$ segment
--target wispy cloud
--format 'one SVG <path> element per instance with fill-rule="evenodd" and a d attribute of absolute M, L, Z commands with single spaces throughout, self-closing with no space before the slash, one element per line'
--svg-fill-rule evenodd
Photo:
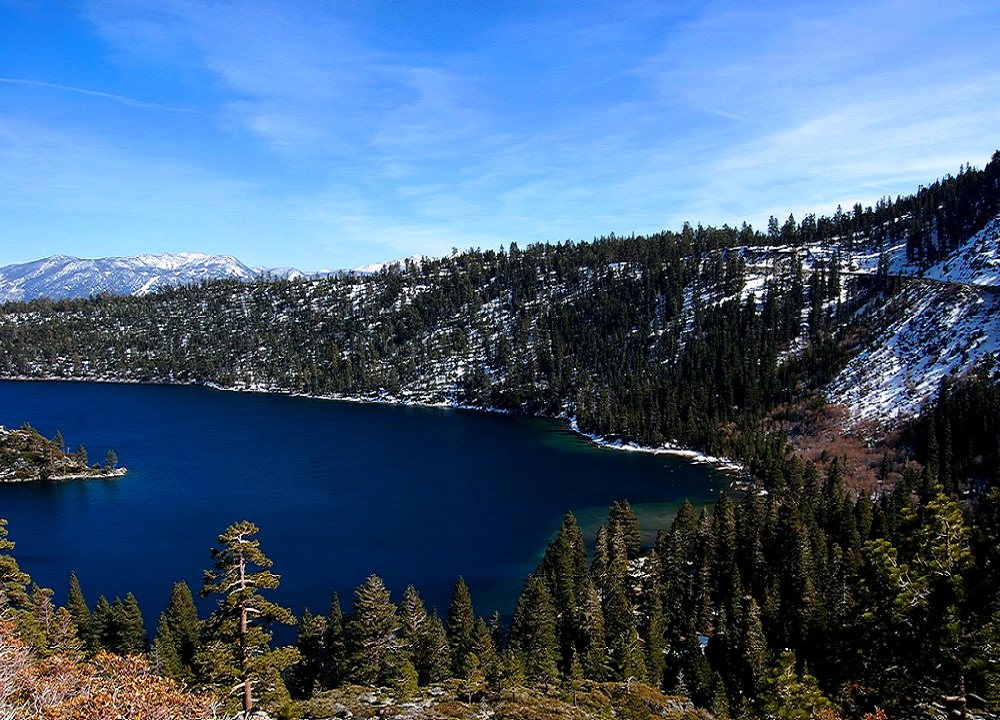
<path fill-rule="evenodd" d="M 146 101 L 118 94 L 54 83 L 28 79 L 0 77 L 0 84 L 29 87 L 66 92 L 108 100 L 133 107 L 188 113 L 196 111 L 190 108 L 171 106 L 159 103 Z"/>
<path fill-rule="evenodd" d="M 16 188 L 17 167 L 9 166 L 8 204 L 38 202 L 49 192 L 69 220 L 89 202 L 102 207 L 97 191 L 127 199 L 168 231 L 221 239 L 272 255 L 247 258 L 262 265 L 290 262 L 288 237 L 294 234 L 299 265 L 363 262 L 479 244 L 584 238 L 607 232 L 651 231 L 690 222 L 762 222 L 768 215 L 817 210 L 907 191 L 968 161 L 980 164 L 989 157 L 1000 109 L 1000 64 L 993 49 L 1000 26 L 1000 10 L 986 0 L 877 0 L 867 3 L 708 0 L 499 4 L 476 12 L 446 3 L 413 9 L 406 4 L 280 2 L 206 3 L 189 0 L 90 0 L 84 14 L 124 83 L 84 82 L 72 72 L 52 83 L 9 76 L 6 83 L 89 96 L 139 108 L 196 110 L 148 123 L 141 113 L 106 113 L 98 118 L 53 112 L 39 120 L 30 103 L 1 116 L 37 139 L 50 129 L 70 136 L 63 163 L 52 149 L 15 145 L 26 167 L 37 152 L 33 191 Z M 237 231 L 209 218 L 215 207 L 221 217 L 239 217 Z M 102 176 L 85 193 L 71 188 L 90 174 Z M 213 230 L 201 232 L 183 217 L 188 209 Z M 142 178 L 143 163 L 156 178 Z"/>

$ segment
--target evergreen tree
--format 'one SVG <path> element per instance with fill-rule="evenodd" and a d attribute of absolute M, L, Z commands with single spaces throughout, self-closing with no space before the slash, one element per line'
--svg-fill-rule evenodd
<path fill-rule="evenodd" d="M 323 643 L 326 632 L 326 619 L 323 615 L 315 616 L 306 607 L 298 621 L 298 633 L 296 645 L 300 658 L 287 672 L 287 684 L 290 694 L 294 698 L 306 699 L 312 696 L 321 678 L 326 657 L 326 650 Z"/>
<path fill-rule="evenodd" d="M 472 651 L 473 635 L 475 624 L 475 616 L 470 593 L 464 579 L 459 577 L 453 589 L 451 600 L 448 611 L 448 632 L 451 649 L 453 671 L 456 677 L 463 677 L 462 668 L 465 663 L 465 656 Z"/>
<path fill-rule="evenodd" d="M 146 653 L 148 638 L 141 611 L 134 595 L 130 591 L 123 602 L 117 597 L 112 605 L 112 621 L 115 627 L 114 635 L 116 639 L 115 652 L 124 655 L 140 655 Z"/>
<path fill-rule="evenodd" d="M 279 576 L 271 572 L 272 561 L 263 553 L 256 536 L 260 529 L 248 521 L 240 521 L 228 527 L 217 539 L 221 547 L 212 549 L 213 569 L 205 571 L 201 597 L 218 596 L 217 606 L 206 623 L 205 642 L 198 653 L 196 663 L 209 680 L 230 687 L 236 686 L 241 694 L 243 712 L 249 713 L 255 708 L 254 685 L 266 689 L 266 698 L 273 706 L 285 703 L 288 694 L 279 673 L 298 659 L 298 653 L 292 648 L 270 649 L 271 634 L 266 627 L 274 621 L 294 625 L 295 619 L 289 610 L 265 599 L 261 592 L 276 589 L 279 584 Z"/>
<path fill-rule="evenodd" d="M 411 584 L 405 590 L 401 598 L 399 610 L 400 624 L 400 638 L 403 642 L 404 646 L 411 654 L 415 655 L 421 639 L 425 633 L 428 620 L 428 614 L 418 591 Z"/>
<path fill-rule="evenodd" d="M 586 551 L 582 533 L 573 514 L 567 513 L 558 534 L 548 546 L 538 570 L 544 579 L 554 603 L 558 620 L 557 629 L 561 658 L 560 667 L 564 673 L 568 673 L 571 659 L 575 654 L 575 647 L 577 643 L 575 622 L 579 609 L 579 594 L 587 577 L 587 564 Z"/>
<path fill-rule="evenodd" d="M 100 595 L 90 619 L 90 637 L 94 647 L 111 652 L 115 652 L 118 646 L 116 634 L 116 625 L 114 621 L 111 605 L 105 596 Z"/>
<path fill-rule="evenodd" d="M 161 614 L 154 644 L 158 652 L 170 660 L 169 664 L 175 674 L 164 672 L 166 676 L 178 680 L 186 681 L 192 678 L 195 657 L 200 646 L 200 631 L 201 623 L 189 586 L 183 581 L 174 583 L 167 609 Z"/>
<path fill-rule="evenodd" d="M 627 500 L 614 501 L 610 510 L 607 523 L 609 534 L 613 536 L 617 528 L 620 528 L 625 542 L 625 548 L 628 559 L 633 559 L 638 557 L 641 547 L 641 537 L 638 519 Z"/>
<path fill-rule="evenodd" d="M 185 669 L 180 659 L 170 627 L 163 622 L 162 614 L 152 646 L 152 665 L 160 675 L 176 680 L 183 678 L 185 674 Z"/>
<path fill-rule="evenodd" d="M 489 626 L 483 618 L 477 618 L 473 634 L 471 654 L 475 656 L 477 664 L 483 675 L 483 679 L 487 681 L 494 687 L 499 687 L 501 672 L 500 657 L 495 646 Z M 474 679 L 466 675 L 467 679 Z"/>
<path fill-rule="evenodd" d="M 603 605 L 605 623 L 606 643 L 608 650 L 611 678 L 623 681 L 630 679 L 644 679 L 647 675 L 643 656 L 644 652 L 636 627 L 633 609 L 622 584 L 614 582 L 606 589 Z"/>
<path fill-rule="evenodd" d="M 7 520 L 0 517 L 0 619 L 7 619 L 16 610 L 26 607 L 29 602 L 27 587 L 31 578 L 25 573 L 21 571 L 15 559 L 9 553 L 16 545 L 8 539 Z"/>
<path fill-rule="evenodd" d="M 759 607 L 753 597 L 747 597 L 746 602 L 747 606 L 744 615 L 743 635 L 740 643 L 741 655 L 741 666 L 740 670 L 741 678 L 740 689 L 744 696 L 750 698 L 756 697 L 759 683 L 766 668 L 768 653 L 761 620 Z"/>
<path fill-rule="evenodd" d="M 799 675 L 796 671 L 796 657 L 791 651 L 785 651 L 781 656 L 776 666 L 768 670 L 762 678 L 760 694 L 757 699 L 757 705 L 762 716 L 779 720 L 811 720 L 819 716 L 822 711 L 831 712 L 835 710 L 833 703 L 822 693 L 815 678 L 807 674 Z"/>
<path fill-rule="evenodd" d="M 76 574 L 71 572 L 69 578 L 67 608 L 76 628 L 78 636 L 84 643 L 85 647 L 90 654 L 96 653 L 98 646 L 92 635 L 90 625 L 90 611 Z"/>
<path fill-rule="evenodd" d="M 644 648 L 644 659 L 648 684 L 659 689 L 663 686 L 667 652 L 665 639 L 666 629 L 659 580 L 661 572 L 657 555 L 653 554 L 647 560 L 643 581 L 642 612 L 643 620 L 641 637 Z"/>
<path fill-rule="evenodd" d="M 416 663 L 421 684 L 429 684 L 441 682 L 451 677 L 451 661 L 450 646 L 443 622 L 436 612 L 432 612 L 429 619 L 419 647 L 420 651 Z"/>
<path fill-rule="evenodd" d="M 591 580 L 587 577 L 582 590 L 582 602 L 577 623 L 577 634 L 580 642 L 583 670 L 586 677 L 600 681 L 608 677 L 609 670 L 605 634 L 605 625 L 600 595 Z"/>
<path fill-rule="evenodd" d="M 607 528 L 604 526 L 600 526 L 597 531 L 594 544 L 594 555 L 591 564 L 590 572 L 593 582 L 599 591 L 603 590 L 607 582 L 610 565 L 609 544 L 609 537 Z"/>
<path fill-rule="evenodd" d="M 79 660 L 84 654 L 85 644 L 80 638 L 73 620 L 68 610 L 62 606 L 55 609 L 55 615 L 48 634 L 48 646 L 54 654 L 75 660 Z"/>
<path fill-rule="evenodd" d="M 347 642 L 344 624 L 344 619 L 338 594 L 334 592 L 332 596 L 329 612 L 325 622 L 326 627 L 322 643 L 324 650 L 324 661 L 319 680 L 320 686 L 325 689 L 336 688 L 347 678 L 349 665 Z"/>
<path fill-rule="evenodd" d="M 511 632 L 511 646 L 517 653 L 526 679 L 531 682 L 549 684 L 554 683 L 558 676 L 557 660 L 558 656 L 555 613 L 550 596 L 544 582 L 538 576 L 532 576 L 527 579 L 517 604 L 513 618 Z"/>
<path fill-rule="evenodd" d="M 403 652 L 403 644 L 398 636 L 399 624 L 395 606 L 390 599 L 390 594 L 380 577 L 373 575 L 354 591 L 354 614 L 347 627 L 351 656 L 350 675 L 352 682 L 360 685 L 373 686 L 390 684 L 395 656 Z"/>
<path fill-rule="evenodd" d="M 18 619 L 18 634 L 35 652 L 44 657 L 50 655 L 52 651 L 49 645 L 49 637 L 55 616 L 55 608 L 51 600 L 53 593 L 51 589 L 41 587 L 32 582 L 29 594 L 29 605 Z"/>
<path fill-rule="evenodd" d="M 439 618 L 429 616 L 417 590 L 411 584 L 404 592 L 399 607 L 401 647 L 408 653 L 416 672 L 418 684 L 423 685 L 445 679 L 451 675 L 451 648 L 446 634 Z"/>

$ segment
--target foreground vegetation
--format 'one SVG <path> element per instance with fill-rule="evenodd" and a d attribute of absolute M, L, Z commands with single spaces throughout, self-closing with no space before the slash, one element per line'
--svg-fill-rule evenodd
<path fill-rule="evenodd" d="M 972 711 L 1000 703 L 1000 471 L 993 428 L 1000 408 L 1000 377 L 987 369 L 948 387 L 913 430 L 915 458 L 894 469 L 901 480 L 874 495 L 846 492 L 835 461 L 825 473 L 791 453 L 775 451 L 743 498 L 727 496 L 700 512 L 686 503 L 650 549 L 640 548 L 638 521 L 625 500 L 614 504 L 589 553 L 575 518 L 570 513 L 525 585 L 511 621 L 477 617 L 468 587 L 458 579 L 445 617 L 426 609 L 417 589 L 409 586 L 396 601 L 376 574 L 355 590 L 349 614 L 336 596 L 325 614 L 301 614 L 296 646 L 272 647 L 272 624 L 296 622 L 289 611 L 266 598 L 279 584 L 249 522 L 238 522 L 221 534 L 200 593 L 217 601 L 209 618 L 200 618 L 189 587 L 177 583 L 150 646 L 134 596 L 88 605 L 74 576 L 65 609 L 52 606 L 52 591 L 33 586 L 12 557 L 5 521 L 0 526 L 0 709 L 8 717 L 96 718 L 112 716 L 182 718 L 263 708 L 282 717 L 374 716 L 387 711 L 415 718 L 476 716 L 483 702 L 501 717 L 677 717 L 699 708 L 721 718 L 867 718 L 924 716 L 938 703 L 960 695 Z M 964 495 L 954 493 L 956 467 L 967 473 Z"/>

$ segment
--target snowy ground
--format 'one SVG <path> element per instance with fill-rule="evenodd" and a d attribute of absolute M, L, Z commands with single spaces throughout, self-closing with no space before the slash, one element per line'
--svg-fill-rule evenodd
<path fill-rule="evenodd" d="M 872 420 L 886 422 L 918 414 L 923 403 L 935 394 L 942 380 L 949 375 L 959 375 L 989 356 L 1000 357 L 1000 219 L 999 215 L 944 261 L 919 274 L 923 277 L 952 284 L 911 283 L 885 307 L 875 309 L 884 320 L 875 342 L 856 356 L 828 387 L 828 397 L 833 402 L 847 405 L 854 421 Z M 894 258 L 892 271 L 917 275 L 916 271 Z"/>

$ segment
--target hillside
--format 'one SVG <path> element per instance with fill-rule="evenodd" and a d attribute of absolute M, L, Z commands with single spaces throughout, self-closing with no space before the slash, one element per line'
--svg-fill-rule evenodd
<path fill-rule="evenodd" d="M 947 374 L 959 374 L 997 352 L 995 268 L 1000 206 L 1000 156 L 982 170 L 965 169 L 910 196 L 829 216 L 771 221 L 767 230 L 691 227 L 649 236 L 598 238 L 591 242 L 466 251 L 444 258 L 389 264 L 373 275 L 352 274 L 318 279 L 223 281 L 161 291 L 142 297 L 104 297 L 89 301 L 10 303 L 0 311 L 0 375 L 211 383 L 226 387 L 405 402 L 461 404 L 574 418 L 583 432 L 652 444 L 675 443 L 747 456 L 749 440 L 732 427 L 747 428 L 778 405 L 820 394 L 850 409 L 848 425 L 863 421 L 895 422 L 916 412 Z"/>

